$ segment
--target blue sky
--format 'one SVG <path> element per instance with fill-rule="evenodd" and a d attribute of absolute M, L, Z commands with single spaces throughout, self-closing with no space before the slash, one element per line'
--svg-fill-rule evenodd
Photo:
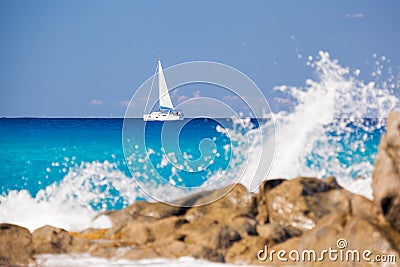
<path fill-rule="evenodd" d="M 368 71 L 373 53 L 389 58 L 396 76 L 400 71 L 400 52 L 399 15 L 400 5 L 398 1 L 223 1 L 105 1 L 101 0 L 35 1 L 0 0 L 0 116 L 99 117 L 123 117 L 126 107 L 126 101 L 130 99 L 135 91 L 154 71 L 157 55 L 162 58 L 164 67 L 188 61 L 205 60 L 220 62 L 238 69 L 253 79 L 270 101 L 271 106 L 275 109 L 283 108 L 272 99 L 276 96 L 272 89 L 278 85 L 302 85 L 312 74 L 304 59 L 309 55 L 316 56 L 319 50 L 327 51 L 344 65 Z M 304 58 L 298 59 L 300 53 Z"/>

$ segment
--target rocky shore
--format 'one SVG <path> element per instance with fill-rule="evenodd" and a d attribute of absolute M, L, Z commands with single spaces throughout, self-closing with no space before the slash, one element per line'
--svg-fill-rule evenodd
<path fill-rule="evenodd" d="M 81 232 L 71 232 L 50 226 L 44 226 L 31 233 L 25 228 L 10 224 L 0 224 L 0 265 L 23 266 L 35 263 L 35 255 L 46 253 L 56 254 L 63 253 L 88 253 L 94 256 L 135 260 L 147 258 L 175 258 L 187 256 L 219 262 L 254 265 L 333 266 L 398 266 L 398 263 L 367 262 L 362 259 L 356 261 L 330 260 L 324 251 L 330 248 L 340 251 L 356 250 L 362 252 L 368 251 L 369 258 L 376 260 L 375 255 L 392 255 L 398 262 L 400 250 L 400 113 L 391 112 L 387 120 L 387 134 L 382 137 L 374 169 L 372 182 L 374 201 L 345 190 L 337 182 L 333 176 L 323 179 L 304 177 L 298 177 L 290 180 L 278 179 L 264 181 L 257 194 L 249 193 L 245 187 L 239 184 L 221 199 L 204 206 L 188 208 L 158 203 L 138 202 L 122 210 L 106 212 L 114 225 L 110 229 L 87 229 Z M 278 253 L 273 254 L 274 259 L 269 257 L 272 250 L 288 252 L 281 257 L 288 259 L 290 250 L 302 251 L 311 249 L 316 252 L 317 260 L 309 260 L 304 262 L 278 260 Z M 184 199 L 185 203 L 203 203 L 219 192 L 210 191 Z M 324 260 L 318 260 L 324 254 Z"/>

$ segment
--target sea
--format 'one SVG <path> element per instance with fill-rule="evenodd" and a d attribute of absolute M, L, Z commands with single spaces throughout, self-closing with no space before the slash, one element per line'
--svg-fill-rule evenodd
<path fill-rule="evenodd" d="M 378 79 L 375 74 L 367 81 L 361 79 L 360 70 L 342 66 L 326 52 L 320 51 L 317 57 L 311 58 L 306 62 L 314 72 L 312 78 L 306 78 L 303 86 L 279 85 L 273 89 L 285 95 L 293 105 L 290 109 L 273 113 L 263 118 L 201 118 L 185 119 L 177 138 L 161 138 L 166 123 L 174 128 L 174 122 L 145 122 L 141 119 L 107 118 L 0 118 L 0 221 L 21 225 L 32 231 L 47 224 L 78 232 L 89 227 L 106 228 L 112 225 L 106 216 L 96 216 L 104 211 L 124 208 L 137 201 L 170 201 L 204 189 L 202 186 L 212 184 L 218 189 L 220 177 L 229 177 L 224 182 L 240 182 L 255 192 L 251 169 L 262 143 L 268 143 L 268 135 L 261 137 L 255 133 L 262 129 L 274 129 L 273 158 L 272 162 L 256 162 L 268 166 L 266 175 L 260 179 L 285 178 L 289 179 L 299 176 L 320 177 L 335 176 L 339 184 L 351 191 L 372 199 L 371 178 L 381 136 L 385 133 L 385 119 L 390 111 L 399 108 L 398 84 L 391 75 Z M 87 255 L 68 255 L 54 256 L 46 255 L 39 258 L 41 266 L 158 266 L 221 266 L 216 264 L 189 258 L 174 260 L 161 259 L 140 261 L 106 260 L 91 257 Z M 130 129 L 144 130 L 145 148 L 134 150 L 142 145 L 133 139 L 127 144 L 123 138 L 123 129 L 129 123 Z M 250 165 L 250 171 L 239 171 L 246 165 Z M 384 71 L 383 63 L 376 68 Z M 157 176 L 162 177 L 161 181 L 153 178 Z M 175 150 L 165 149 L 173 146 Z"/>

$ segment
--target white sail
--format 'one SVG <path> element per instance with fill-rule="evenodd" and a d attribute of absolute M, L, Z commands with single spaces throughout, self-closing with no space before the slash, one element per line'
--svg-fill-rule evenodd
<path fill-rule="evenodd" d="M 160 109 L 173 109 L 173 107 L 171 99 L 169 94 L 168 89 L 163 72 L 160 60 L 158 60 L 158 66 L 159 94 L 159 103 Z"/>

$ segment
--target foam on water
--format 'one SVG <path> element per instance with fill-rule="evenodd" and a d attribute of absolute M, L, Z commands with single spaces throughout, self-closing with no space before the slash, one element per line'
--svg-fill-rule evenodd
<path fill-rule="evenodd" d="M 327 52 L 320 51 L 315 59 L 310 57 L 306 64 L 314 70 L 315 78 L 306 80 L 304 87 L 298 87 L 285 85 L 277 86 L 275 90 L 283 92 L 293 105 L 290 111 L 283 111 L 273 114 L 274 119 L 260 126 L 265 131 L 270 131 L 275 122 L 276 132 L 273 140 L 259 140 L 253 129 L 249 131 L 251 143 L 250 149 L 246 147 L 236 147 L 235 153 L 244 155 L 250 150 L 249 162 L 241 182 L 249 187 L 252 182 L 258 164 L 257 160 L 261 154 L 262 143 L 269 142 L 275 142 L 275 153 L 274 160 L 267 178 L 292 178 L 300 176 L 319 177 L 335 176 L 340 184 L 351 191 L 372 198 L 371 177 L 380 134 L 384 131 L 385 118 L 391 110 L 399 108 L 398 96 L 395 90 L 397 86 L 390 67 L 385 67 L 386 58 L 382 58 L 385 62 L 376 61 L 371 81 L 364 81 L 360 79 L 360 69 L 352 70 L 339 64 L 338 60 L 332 60 Z M 241 138 L 240 133 L 229 133 L 234 138 Z"/>
<path fill-rule="evenodd" d="M 80 267 L 102 267 L 117 266 L 119 267 L 142 266 L 159 267 L 157 266 L 167 267 L 171 266 L 184 267 L 194 267 L 198 266 L 217 267 L 233 267 L 238 265 L 234 265 L 228 264 L 211 262 L 203 260 L 196 259 L 189 257 L 184 257 L 177 259 L 146 259 L 137 261 L 133 261 L 118 259 L 108 259 L 92 257 L 89 255 L 83 254 L 73 255 L 75 254 L 63 255 L 53 255 L 43 254 L 37 256 L 37 263 L 41 266 L 45 267 L 49 266 L 54 267 L 67 267 L 71 266 Z"/>
<path fill-rule="evenodd" d="M 394 93 L 395 86 L 393 75 L 389 75 L 388 81 L 380 82 L 377 78 L 373 81 L 364 82 L 359 78 L 360 70 L 351 71 L 350 68 L 341 66 L 338 61 L 330 59 L 329 53 L 320 51 L 317 58 L 313 60 L 311 56 L 306 64 L 315 70 L 315 80 L 307 79 L 304 87 L 298 87 L 282 85 L 274 89 L 285 93 L 295 104 L 290 112 L 280 112 L 274 115 L 276 127 L 276 155 L 269 177 L 292 178 L 300 175 L 305 176 L 325 177 L 333 174 L 344 187 L 368 197 L 372 196 L 370 187 L 372 167 L 371 151 L 367 151 L 365 144 L 375 131 L 380 129 L 385 125 L 381 119 L 386 117 L 389 111 L 399 107 L 398 97 Z M 343 164 L 339 159 L 344 153 L 351 161 L 347 164 Z M 358 131 L 363 131 L 363 136 L 361 140 L 351 140 Z M 367 118 L 379 119 L 372 125 L 365 124 L 363 120 Z M 382 75 L 383 65 L 377 65 Z M 361 179 L 353 179 L 357 177 Z"/>
<path fill-rule="evenodd" d="M 0 196 L 1 209 L 0 210 L 0 217 L 2 222 L 8 222 L 22 225 L 32 230 L 47 224 L 66 229 L 78 231 L 90 227 L 105 228 L 111 226 L 111 223 L 107 217 L 101 216 L 93 221 L 93 219 L 97 213 L 93 207 L 98 204 L 105 205 L 103 200 L 112 198 L 115 202 L 121 198 L 125 201 L 132 203 L 141 194 L 136 185 L 130 178 L 116 168 L 116 163 L 102 162 L 83 163 L 79 166 L 71 168 L 62 181 L 54 183 L 39 191 L 34 198 L 26 190 L 18 191 L 12 191 L 6 196 Z M 112 189 L 117 191 L 117 196 L 113 197 L 111 193 Z M 105 210 L 107 206 L 103 206 L 100 210 Z"/>

